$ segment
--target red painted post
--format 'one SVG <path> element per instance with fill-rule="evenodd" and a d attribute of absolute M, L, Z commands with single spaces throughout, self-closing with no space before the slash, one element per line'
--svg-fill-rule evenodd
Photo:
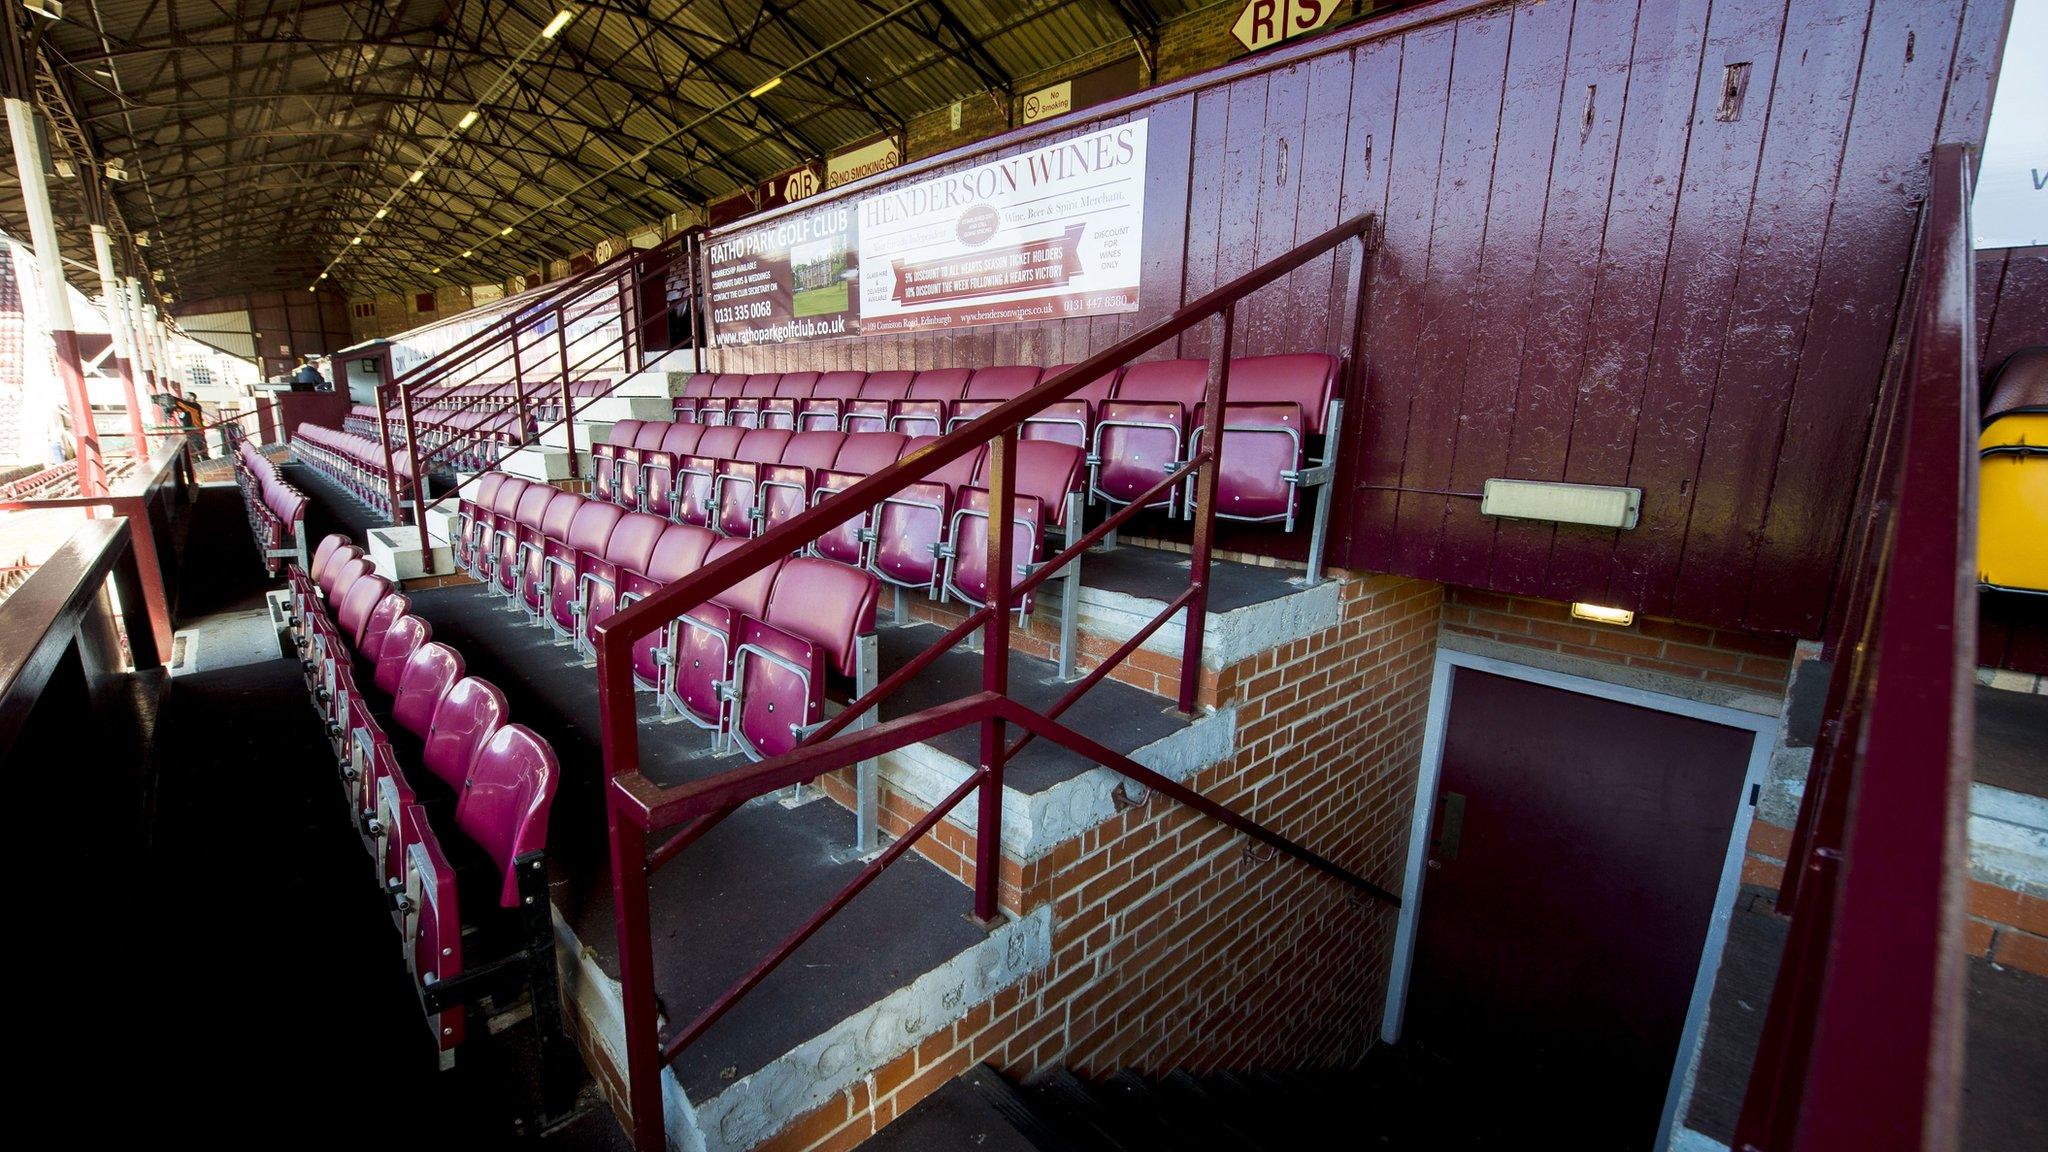
<path fill-rule="evenodd" d="M 556 328 L 558 343 L 563 411 L 563 426 L 568 457 L 569 480 L 581 480 L 581 473 L 577 460 L 573 416 L 573 398 L 570 380 L 570 367 L 567 348 L 566 317 L 563 305 L 559 303 L 555 306 Z"/>
<path fill-rule="evenodd" d="M 618 777 L 638 769 L 638 733 L 631 659 L 631 640 L 600 632 L 596 638 L 597 679 L 600 691 L 600 741 L 611 854 L 616 940 L 620 963 L 621 1005 L 626 1035 L 626 1083 L 633 1140 L 637 1152 L 663 1152 L 666 1146 L 657 1004 L 654 987 L 645 829 L 634 814 L 622 810 L 623 801 L 613 786 Z"/>
<path fill-rule="evenodd" d="M 406 449 L 411 471 L 410 480 L 412 511 L 421 553 L 420 561 L 422 575 L 434 575 L 433 551 L 424 516 L 427 485 L 426 466 L 420 454 L 417 425 L 410 391 L 400 386 L 398 392 L 407 441 Z M 395 526 L 398 522 L 398 509 L 394 506 L 390 518 Z"/>
<path fill-rule="evenodd" d="M 276 416 L 276 402 L 272 400 L 259 400 L 257 406 L 258 427 L 260 443 L 267 444 L 276 443 L 278 427 Z"/>
<path fill-rule="evenodd" d="M 386 385 L 397 387 L 399 383 L 381 372 L 372 389 L 376 402 L 379 440 L 382 451 L 387 492 L 387 515 L 395 519 L 400 504 L 397 487 L 397 479 L 390 437 L 389 409 L 385 391 Z M 336 380 L 336 387 L 344 389 L 348 388 L 345 364 L 342 368 L 342 379 Z"/>
<path fill-rule="evenodd" d="M 1006 696 L 1013 578 L 1015 469 L 1017 436 L 1013 428 L 995 440 L 990 460 L 989 484 L 988 557 L 990 619 L 984 627 L 983 691 Z M 974 909 L 975 918 L 987 925 L 998 918 L 1001 880 L 1001 824 L 1005 756 L 1004 721 L 992 715 L 981 720 L 980 763 L 983 778 L 978 795 Z"/>
<path fill-rule="evenodd" d="M 1223 450 L 1228 375 L 1232 352 L 1235 306 L 1234 302 L 1221 311 L 1222 336 L 1208 376 L 1203 409 L 1206 424 L 1203 444 L 1210 459 L 1197 473 L 1190 576 L 1191 597 L 1187 607 L 1178 708 L 1185 713 L 1194 712 L 1200 676 L 1215 517 L 1215 502 Z"/>
<path fill-rule="evenodd" d="M 523 368 L 520 357 L 520 326 L 515 317 L 511 330 L 511 340 L 510 353 L 512 364 L 520 444 L 524 444 L 532 429 L 529 423 L 529 406 L 523 378 Z"/>

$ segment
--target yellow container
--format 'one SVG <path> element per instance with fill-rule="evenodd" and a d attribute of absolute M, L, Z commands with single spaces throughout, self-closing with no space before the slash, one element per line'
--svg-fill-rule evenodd
<path fill-rule="evenodd" d="M 1978 570 L 1980 585 L 2002 589 L 2048 593 L 2048 404 L 2043 404 L 2044 381 L 2048 381 L 2048 349 L 2031 349 L 2016 354 L 2001 368 L 1986 409 L 1980 443 Z"/>

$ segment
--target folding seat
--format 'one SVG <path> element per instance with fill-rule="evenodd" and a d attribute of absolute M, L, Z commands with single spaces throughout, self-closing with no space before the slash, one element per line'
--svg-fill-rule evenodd
<path fill-rule="evenodd" d="M 947 432 L 993 409 L 1004 401 L 1013 399 L 1032 388 L 1041 379 L 1041 370 L 1034 366 L 1003 365 L 986 367 L 976 370 L 967 385 L 963 398 L 953 405 L 945 426 Z"/>
<path fill-rule="evenodd" d="M 573 514 L 568 530 L 561 539 L 549 538 L 544 544 L 543 563 L 547 573 L 544 614 L 558 641 L 572 639 L 576 634 L 576 608 L 583 572 L 600 559 L 615 527 L 626 514 L 625 510 L 614 504 L 588 500 Z"/>
<path fill-rule="evenodd" d="M 840 430 L 843 424 L 844 406 L 857 397 L 866 379 L 864 372 L 840 370 L 821 373 L 811 387 L 808 397 L 800 402 L 798 408 L 798 425 L 801 430 Z"/>
<path fill-rule="evenodd" d="M 450 689 L 464 674 L 464 663 L 459 652 L 447 645 L 436 641 L 427 641 L 414 648 L 399 673 L 397 684 L 392 694 L 391 719 L 402 728 L 423 739 L 429 735 L 436 710 Z"/>
<path fill-rule="evenodd" d="M 743 615 L 762 616 L 782 561 L 778 561 L 715 595 L 712 599 L 682 613 L 669 626 L 667 683 L 660 697 L 664 715 L 672 709 L 691 723 L 722 732 L 726 727 L 728 688 L 732 677 L 733 639 Z M 707 568 L 745 544 L 741 540 L 721 539 L 708 550 L 704 563 Z"/>
<path fill-rule="evenodd" d="M 437 706 L 422 743 L 421 760 L 424 767 L 458 795 L 486 741 L 507 721 L 508 707 L 502 692 L 480 677 L 466 676 L 452 684 Z"/>
<path fill-rule="evenodd" d="M 886 431 L 896 402 L 905 398 L 915 377 L 915 373 L 900 371 L 870 373 L 861 386 L 857 397 L 842 403 L 841 430 L 848 432 Z"/>
<path fill-rule="evenodd" d="M 510 520 L 501 524 L 494 534 L 493 578 L 488 588 L 492 595 L 508 598 L 516 604 L 519 600 L 523 573 L 522 546 L 539 538 L 544 512 L 561 492 L 548 485 L 535 483 L 528 486 L 520 496 Z"/>
<path fill-rule="evenodd" d="M 623 502 L 617 493 L 619 461 L 624 449 L 630 448 L 643 422 L 635 419 L 624 419 L 614 423 L 607 432 L 605 441 L 591 444 L 589 448 L 593 481 L 592 494 L 594 498 L 614 502 Z"/>
<path fill-rule="evenodd" d="M 1184 359 L 1141 363 L 1127 368 L 1116 386 L 1113 398 L 1102 404 L 1091 447 L 1091 494 L 1120 505 L 1132 502 L 1183 463 L 1190 416 L 1203 397 L 1209 366 L 1206 360 Z M 1147 508 L 1174 508 L 1174 494 L 1168 493 L 1148 503 Z"/>
<path fill-rule="evenodd" d="M 1282 522 L 1288 532 L 1294 528 L 1300 486 L 1326 482 L 1335 453 L 1331 427 L 1341 418 L 1341 404 L 1335 399 L 1338 360 L 1326 354 L 1294 354 L 1237 359 L 1230 362 L 1215 513 L 1218 517 L 1255 522 Z M 1209 418 L 1206 412 L 1197 411 L 1188 444 L 1189 459 L 1200 449 Z M 1307 472 L 1309 441 L 1320 440 L 1325 451 L 1313 475 Z M 1191 481 L 1185 488 L 1186 504 L 1192 514 L 1196 489 Z"/>
<path fill-rule="evenodd" d="M 346 534 L 334 533 L 323 538 L 316 547 L 306 568 L 293 568 L 288 575 L 291 594 L 290 605 L 293 627 L 297 628 L 303 617 L 305 601 L 314 595 L 317 584 L 333 562 L 353 546 L 351 539 Z M 361 549 L 355 549 L 355 555 L 361 555 Z"/>
<path fill-rule="evenodd" d="M 978 608 L 987 604 L 990 575 L 988 556 L 991 495 L 985 488 L 965 488 L 952 515 L 943 552 L 945 562 L 941 592 Z M 1037 497 L 1019 494 L 1014 497 L 1012 524 L 1016 535 L 1012 543 L 1013 583 L 1029 574 L 1036 561 L 1043 536 L 1044 505 Z M 1032 597 L 1028 595 L 1018 601 L 1015 608 L 1021 618 L 1028 615 Z"/>
<path fill-rule="evenodd" d="M 734 657 L 729 724 L 730 733 L 750 759 L 760 760 L 783 754 L 800 744 L 823 718 L 827 670 L 853 679 L 855 698 L 874 685 L 876 669 L 873 640 L 879 586 L 871 576 L 819 559 L 799 557 L 783 564 L 763 614 L 742 617 Z"/>
<path fill-rule="evenodd" d="M 346 643 L 349 651 L 360 650 L 371 617 L 379 604 L 393 589 L 393 583 L 384 577 L 368 574 L 352 582 L 335 612 L 333 621 L 338 634 Z M 348 660 L 348 652 L 330 653 L 331 658 L 344 662 Z"/>
<path fill-rule="evenodd" d="M 643 510 L 666 518 L 672 516 L 674 506 L 676 465 L 682 457 L 693 454 L 706 429 L 704 425 L 689 423 L 669 424 L 657 447 L 640 453 L 637 506 Z"/>
<path fill-rule="evenodd" d="M 591 630 L 617 611 L 617 599 L 622 572 L 645 572 L 655 546 L 670 523 L 648 513 L 634 512 L 621 519 L 609 537 L 601 555 L 580 565 L 575 616 L 574 646 L 579 653 L 594 659 L 596 652 Z"/>
<path fill-rule="evenodd" d="M 508 476 L 497 488 L 489 505 L 478 508 L 476 518 L 478 529 L 474 556 L 475 566 L 469 573 L 481 582 L 488 582 L 494 577 L 499 545 L 498 535 L 501 530 L 511 531 L 518 502 L 532 483 L 522 478 Z"/>
<path fill-rule="evenodd" d="M 737 427 L 752 429 L 761 427 L 761 411 L 766 401 L 774 396 L 780 380 L 779 374 L 771 373 L 757 374 L 747 376 L 742 386 L 741 395 L 730 400 L 727 407 L 727 423 Z"/>
<path fill-rule="evenodd" d="M 1122 371 L 1118 369 L 1102 374 L 1068 395 L 1066 399 L 1049 403 L 1025 421 L 1020 434 L 1023 439 L 1048 440 L 1069 444 L 1086 453 L 1093 443 L 1094 423 L 1102 404 L 1109 399 Z M 1071 368 L 1071 363 L 1046 368 L 1040 381 L 1048 381 Z"/>
<path fill-rule="evenodd" d="M 619 601 L 621 609 L 654 593 L 664 586 L 698 569 L 717 538 L 710 530 L 694 525 L 670 524 L 659 538 L 643 572 L 621 573 Z M 633 653 L 636 678 L 642 688 L 658 689 L 662 682 L 662 668 L 667 649 L 667 630 L 665 626 L 635 642 Z"/>
<path fill-rule="evenodd" d="M 404 670 L 414 653 L 432 638 L 431 626 L 425 619 L 415 615 L 405 614 L 394 621 L 385 633 L 382 642 L 372 655 L 374 663 L 373 680 L 376 687 L 387 696 L 395 696 Z"/>
<path fill-rule="evenodd" d="M 692 376 L 685 384 L 680 395 L 673 398 L 671 406 L 677 421 L 698 424 L 701 402 L 711 394 L 710 389 L 716 378 L 715 374 L 699 373 Z"/>
<path fill-rule="evenodd" d="M 898 433 L 847 433 L 832 466 L 832 470 L 863 476 L 872 474 L 893 463 L 905 453 L 911 438 Z"/>
<path fill-rule="evenodd" d="M 776 464 L 793 433 L 776 429 L 754 429 L 746 432 L 730 459 L 721 462 L 715 470 L 713 482 L 711 527 L 722 535 L 745 538 L 754 535 L 759 477 L 762 466 Z"/>
<path fill-rule="evenodd" d="M 519 550 L 519 573 L 516 603 L 523 609 L 530 624 L 540 624 L 544 610 L 547 575 L 545 560 L 547 541 L 565 540 L 577 511 L 589 500 L 579 494 L 557 490 L 546 506 L 537 529 L 530 537 L 522 537 Z"/>
<path fill-rule="evenodd" d="M 392 591 L 379 600 L 365 624 L 357 649 L 358 654 L 372 665 L 381 651 L 392 627 L 410 611 L 410 600 L 404 594 Z"/>
<path fill-rule="evenodd" d="M 712 425 L 728 425 L 727 414 L 734 401 L 740 398 L 744 390 L 747 377 L 742 374 L 722 374 L 715 378 L 707 396 L 698 403 L 699 422 Z"/>
<path fill-rule="evenodd" d="M 922 588 L 936 594 L 948 528 L 959 490 L 971 484 L 980 467 L 985 450 L 979 447 L 883 500 L 873 511 L 866 567 L 884 581 L 900 588 Z M 906 458 L 934 441 L 935 437 L 912 438 L 903 450 Z"/>
<path fill-rule="evenodd" d="M 630 447 L 621 447 L 613 501 L 630 509 L 640 508 L 644 494 L 640 473 L 643 462 L 652 453 L 658 452 L 664 437 L 673 426 L 670 422 L 648 422 L 639 428 Z"/>
<path fill-rule="evenodd" d="M 777 463 L 761 465 L 758 486 L 758 532 L 765 532 L 808 508 L 814 475 L 832 468 L 845 439 L 845 434 L 832 431 L 799 432 L 789 438 Z"/>
<path fill-rule="evenodd" d="M 465 1038 L 464 1008 L 455 1005 L 439 1010 L 428 1007 L 427 991 L 437 985 L 453 981 L 463 971 L 462 936 L 456 873 L 444 855 L 424 808 L 416 803 L 403 805 L 396 817 L 403 822 L 403 897 L 397 909 L 406 962 L 426 1012 L 427 1025 L 447 1066 L 452 1052 Z"/>
<path fill-rule="evenodd" d="M 761 401 L 760 427 L 796 430 L 796 414 L 803 401 L 809 398 L 818 378 L 816 372 L 793 372 L 781 374 L 772 396 Z"/>
<path fill-rule="evenodd" d="M 971 375 L 969 369 L 939 369 L 920 372 L 915 376 L 905 397 L 894 404 L 889 422 L 889 430 L 915 436 L 937 436 L 944 431 L 953 406 L 962 399 Z"/>
<path fill-rule="evenodd" d="M 734 458 L 748 430 L 725 426 L 715 426 L 703 432 L 692 455 L 678 458 L 671 503 L 671 520 L 710 527 L 713 514 L 714 480 L 719 464 Z"/>
<path fill-rule="evenodd" d="M 1015 495 L 1036 498 L 1043 507 L 1042 522 L 1055 531 L 1068 536 L 1079 526 L 1080 496 L 1085 487 L 1086 458 L 1080 449 L 1061 442 L 1045 440 L 1021 440 L 1017 443 L 1014 485 Z M 991 487 L 990 474 L 992 454 L 983 456 L 972 483 L 985 490 Z"/>
<path fill-rule="evenodd" d="M 522 895 L 530 890 L 523 873 L 538 871 L 540 890 L 545 891 L 545 870 L 535 868 L 535 858 L 545 850 L 551 805 L 558 788 L 560 769 L 551 745 L 529 729 L 516 723 L 500 727 L 482 747 L 470 770 L 456 815 L 456 826 L 493 861 L 502 879 L 499 901 L 502 908 L 522 907 Z M 546 920 L 546 900 L 539 901 L 539 915 Z"/>
<path fill-rule="evenodd" d="M 895 462 L 904 451 L 910 439 L 897 433 L 847 433 L 831 469 L 813 473 L 810 503 L 815 506 L 861 479 Z M 855 567 L 866 567 L 874 510 L 868 510 L 813 541 L 808 550 L 810 554 Z"/>

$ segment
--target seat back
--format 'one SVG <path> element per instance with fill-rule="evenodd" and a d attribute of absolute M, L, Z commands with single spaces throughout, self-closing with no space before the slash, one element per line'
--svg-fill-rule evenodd
<path fill-rule="evenodd" d="M 361 550 L 351 545 L 338 551 L 322 574 L 317 584 L 320 591 L 330 605 L 335 604 L 338 591 L 346 583 L 352 583 L 365 573 L 371 570 L 371 565 Z"/>
<path fill-rule="evenodd" d="M 1175 402 L 1190 410 L 1201 401 L 1206 385 L 1209 361 L 1197 359 L 1177 359 L 1145 362 L 1128 366 L 1115 385 L 1113 399 L 1120 401 L 1149 402 Z"/>
<path fill-rule="evenodd" d="M 496 863 L 501 877 L 500 906 L 516 907 L 519 899 L 518 879 L 513 870 L 514 861 L 545 849 L 552 801 L 558 788 L 561 767 L 548 743 L 523 725 L 508 724 L 498 728 L 480 750 L 464 782 L 456 814 L 456 825 Z"/>
<path fill-rule="evenodd" d="M 922 370 L 914 376 L 905 399 L 930 400 L 956 400 L 962 398 L 973 374 L 972 370 L 964 368 Z"/>
<path fill-rule="evenodd" d="M 373 683 L 387 696 L 395 696 L 405 669 L 414 653 L 431 639 L 431 627 L 422 617 L 406 614 L 398 617 L 385 632 L 381 643 L 374 653 Z"/>
<path fill-rule="evenodd" d="M 861 371 L 838 370 L 825 372 L 819 375 L 809 391 L 809 397 L 819 399 L 849 399 L 859 395 L 867 375 Z"/>
<path fill-rule="evenodd" d="M 335 624 L 353 648 L 360 650 L 368 623 L 377 606 L 392 590 L 392 581 L 376 575 L 365 575 L 354 582 L 349 588 L 335 614 Z"/>
<path fill-rule="evenodd" d="M 808 431 L 791 436 L 784 445 L 778 463 L 816 470 L 832 468 L 845 442 L 845 435 L 835 431 Z"/>
<path fill-rule="evenodd" d="M 990 494 L 982 488 L 966 489 L 953 516 L 950 531 L 954 552 L 946 573 L 946 590 L 977 608 L 987 604 L 991 569 L 988 562 Z M 1036 560 L 1042 538 L 1043 504 L 1034 496 L 1019 495 L 1014 499 L 1012 521 L 1014 527 L 1012 584 L 1024 578 Z M 1015 603 L 1018 611 L 1029 613 L 1031 602 L 1030 594 Z"/>
<path fill-rule="evenodd" d="M 780 569 L 787 561 L 777 561 L 714 595 L 713 600 L 736 611 L 758 616 L 763 614 Z M 744 545 L 747 541 L 735 539 L 720 539 L 708 549 L 704 562 L 707 567 Z"/>
<path fill-rule="evenodd" d="M 452 788 L 460 790 L 484 744 L 505 722 L 508 709 L 502 692 L 481 678 L 467 675 L 451 685 L 435 709 L 423 742 L 422 761 L 429 771 Z"/>
<path fill-rule="evenodd" d="M 464 675 L 464 662 L 457 651 L 445 644 L 429 641 L 418 646 L 406 661 L 393 694 L 392 719 L 403 728 L 424 738 L 431 727 L 435 711 L 452 686 Z"/>
<path fill-rule="evenodd" d="M 833 471 L 863 476 L 870 475 L 895 462 L 904 452 L 910 438 L 897 433 L 885 432 L 847 433 L 832 466 Z"/>
<path fill-rule="evenodd" d="M 1001 365 L 982 368 L 974 372 L 966 387 L 964 398 L 971 400 L 1008 400 L 1032 388 L 1041 378 L 1041 370 L 1035 366 Z"/>
<path fill-rule="evenodd" d="M 1236 359 L 1229 364 L 1228 401 L 1229 405 L 1275 404 L 1294 403 L 1300 406 L 1303 419 L 1302 432 L 1310 437 L 1324 434 L 1326 415 L 1337 385 L 1338 360 L 1324 353 L 1275 355 Z"/>
<path fill-rule="evenodd" d="M 936 582 L 939 563 L 935 548 L 944 538 L 952 504 L 951 489 L 944 483 L 926 481 L 911 484 L 881 502 L 872 513 L 874 540 L 867 559 L 869 569 L 889 583 L 910 587 L 931 588 Z"/>
<path fill-rule="evenodd" d="M 670 525 L 660 517 L 642 512 L 633 512 L 625 515 L 614 528 L 601 552 L 605 560 L 612 565 L 634 571 L 645 571 L 656 545 Z"/>
<path fill-rule="evenodd" d="M 389 631 L 395 622 L 408 613 L 410 605 L 409 598 L 401 593 L 389 592 L 380 599 L 372 610 L 365 624 L 357 649 L 360 654 L 373 662 L 377 660 Z"/>
<path fill-rule="evenodd" d="M 927 474 L 924 478 L 925 482 L 942 483 L 953 490 L 972 483 L 981 470 L 986 451 L 986 447 L 978 447 L 955 460 Z M 905 446 L 904 453 L 906 457 L 927 447 L 939 438 L 935 436 L 913 437 Z"/>
<path fill-rule="evenodd" d="M 1041 501 L 1047 521 L 1064 530 L 1068 494 L 1083 491 L 1085 458 L 1081 450 L 1065 443 L 1047 440 L 1020 440 L 1017 445 L 1014 493 L 1020 496 L 1029 496 Z M 988 488 L 988 466 L 985 460 L 976 483 Z"/>
<path fill-rule="evenodd" d="M 863 381 L 858 393 L 860 399 L 894 400 L 904 398 L 917 374 L 907 371 L 883 371 L 868 374 Z"/>
<path fill-rule="evenodd" d="M 709 530 L 695 525 L 671 524 L 661 534 L 642 572 L 658 583 L 668 583 L 687 575 L 702 566 L 705 556 L 717 539 Z"/>
<path fill-rule="evenodd" d="M 697 445 L 695 455 L 720 459 L 734 459 L 741 443 L 751 430 L 733 427 L 712 427 L 705 430 Z"/>
<path fill-rule="evenodd" d="M 349 536 L 339 533 L 334 533 L 323 537 L 316 547 L 308 565 L 307 577 L 317 584 L 329 563 L 341 552 L 353 544 Z"/>
<path fill-rule="evenodd" d="M 732 453 L 724 458 L 755 463 L 774 463 L 780 459 L 784 447 L 793 435 L 789 430 L 764 428 L 746 431 Z"/>
<path fill-rule="evenodd" d="M 762 618 L 778 627 L 817 643 L 830 666 L 851 677 L 857 672 L 860 637 L 875 633 L 879 583 L 872 575 L 819 558 L 798 556 L 783 563 Z"/>

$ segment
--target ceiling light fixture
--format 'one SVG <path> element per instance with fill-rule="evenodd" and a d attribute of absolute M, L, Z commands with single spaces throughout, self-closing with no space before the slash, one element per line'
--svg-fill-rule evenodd
<path fill-rule="evenodd" d="M 438 266 L 430 269 L 430 275 L 439 275 L 443 270 Z"/>
<path fill-rule="evenodd" d="M 749 98 L 757 99 L 782 84 L 782 76 L 777 75 L 748 92 Z"/>
<path fill-rule="evenodd" d="M 23 0 L 24 7 L 33 14 L 55 21 L 62 21 L 64 12 L 63 5 L 57 0 Z"/>
<path fill-rule="evenodd" d="M 541 33 L 543 38 L 553 40 L 574 18 L 574 11 L 565 9 L 557 12 Z"/>
<path fill-rule="evenodd" d="M 361 245 L 364 241 L 363 236 L 359 235 L 351 241 L 352 245 Z"/>
<path fill-rule="evenodd" d="M 508 236 L 513 232 L 513 227 L 507 226 L 501 230 L 500 235 L 503 236 Z"/>
<path fill-rule="evenodd" d="M 473 255 L 473 250 L 465 250 L 462 254 L 462 258 L 467 259 Z"/>
<path fill-rule="evenodd" d="M 422 169 L 413 172 L 409 178 L 409 183 L 416 184 L 420 182 L 425 176 L 425 171 Z"/>
<path fill-rule="evenodd" d="M 388 208 L 380 208 L 375 214 L 374 219 L 380 220 L 384 218 L 388 215 Z"/>
<path fill-rule="evenodd" d="M 480 111 L 473 108 L 465 113 L 458 122 L 457 131 L 466 130 L 475 124 L 480 118 Z"/>

